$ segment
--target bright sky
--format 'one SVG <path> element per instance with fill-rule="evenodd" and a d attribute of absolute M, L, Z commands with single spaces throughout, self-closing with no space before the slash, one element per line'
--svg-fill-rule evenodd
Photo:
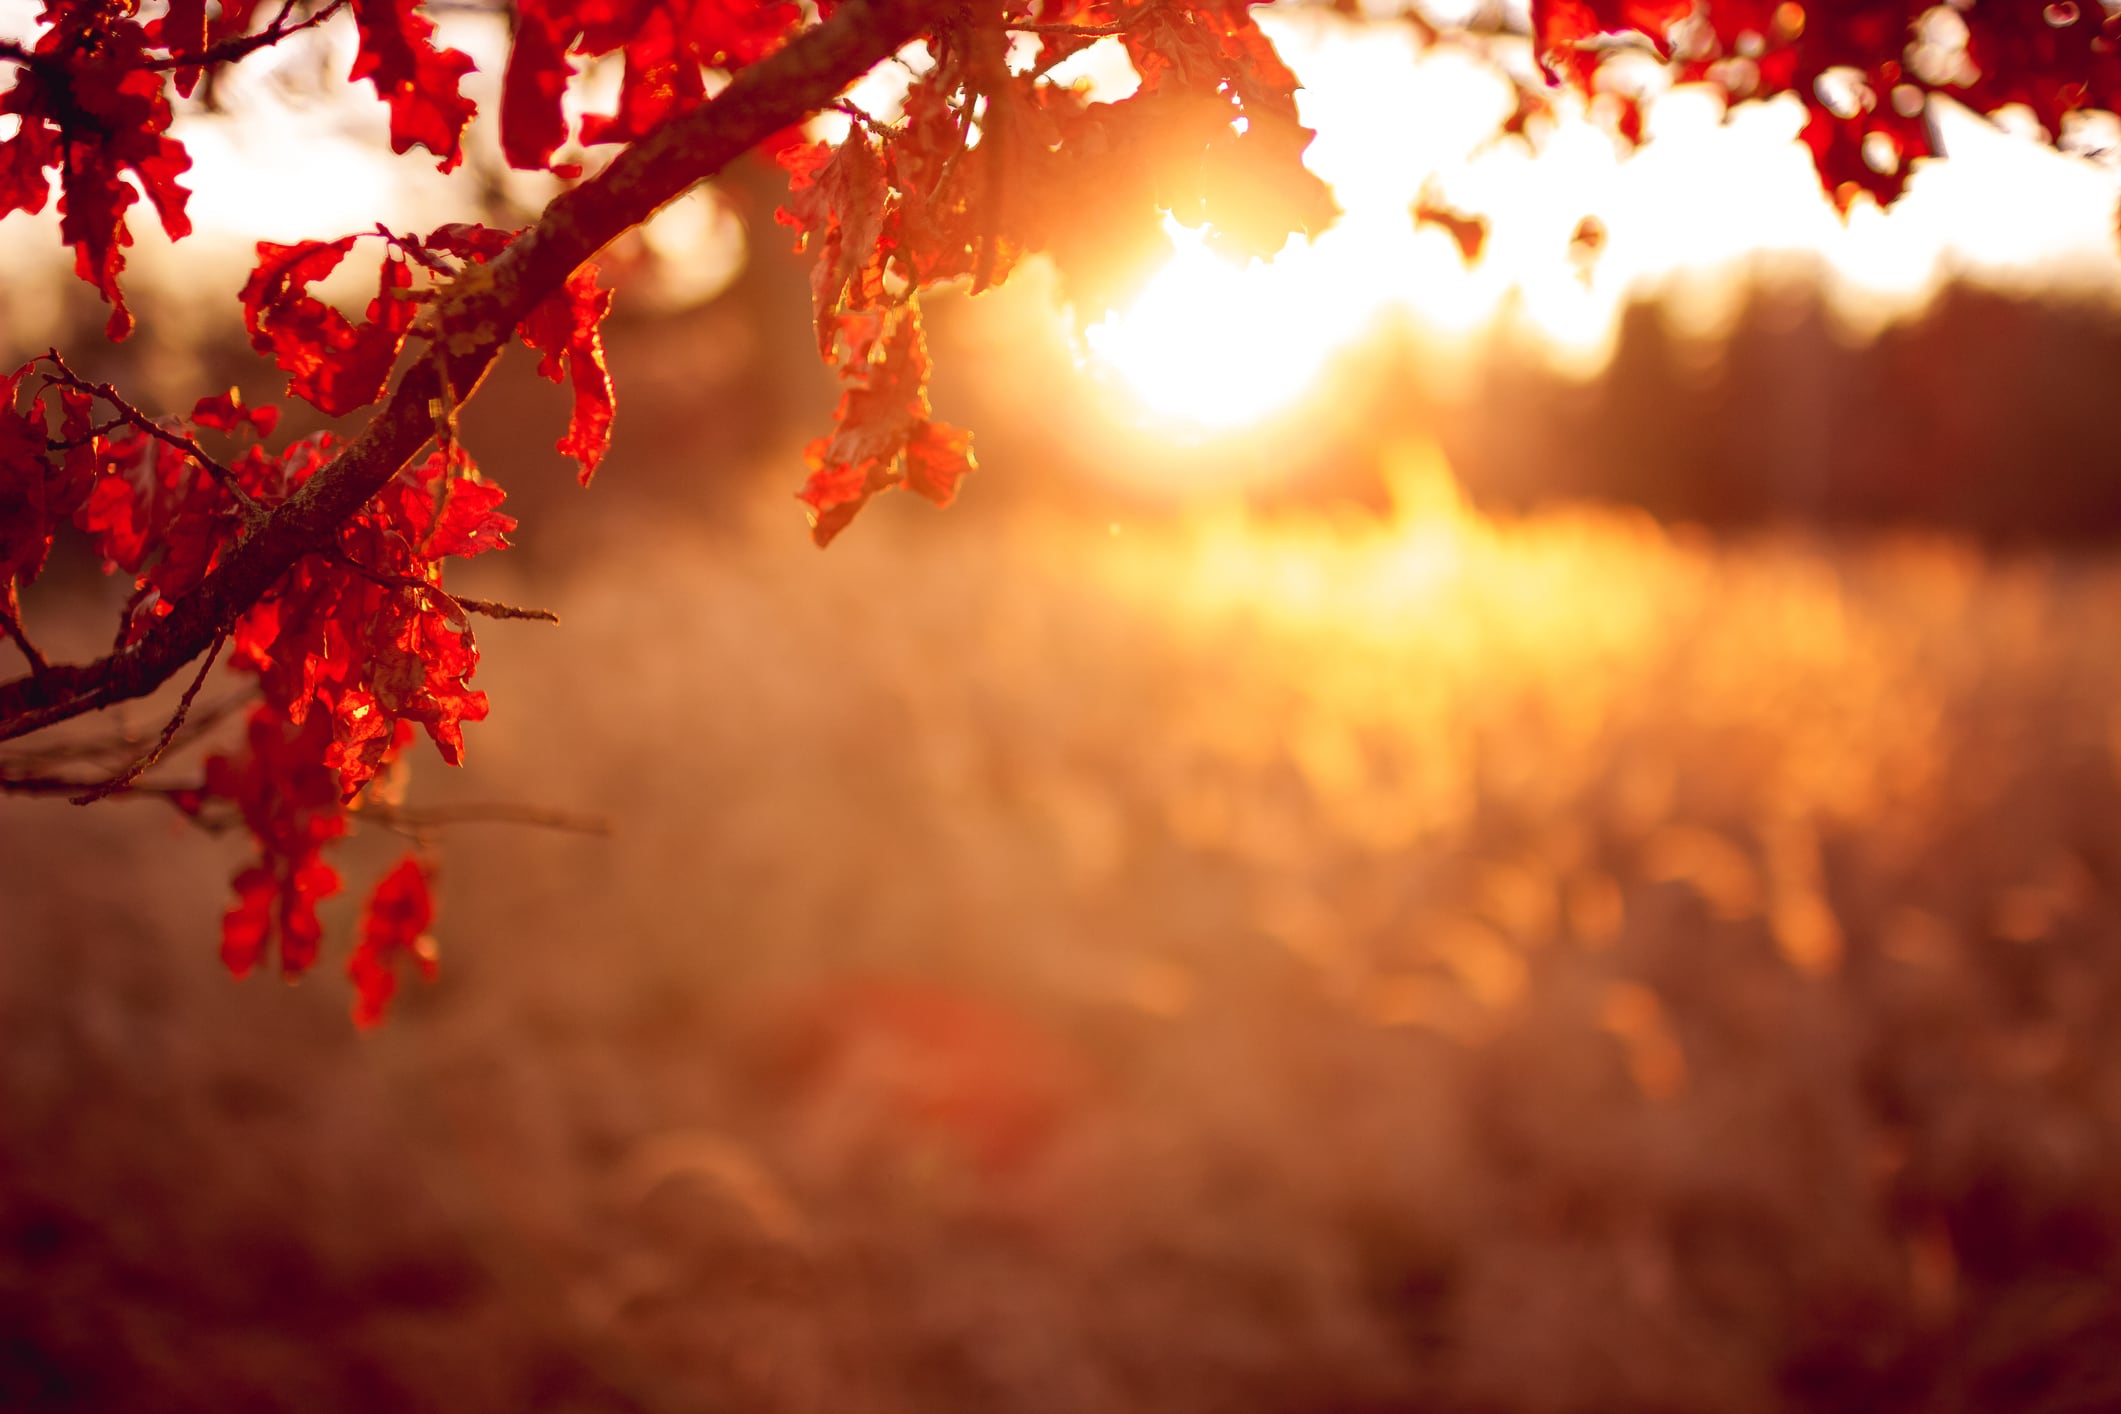
<path fill-rule="evenodd" d="M 1294 242 L 1273 262 L 1239 270 L 1180 233 L 1182 252 L 1130 312 L 1089 331 L 1090 349 L 1134 386 L 1150 419 L 1208 428 L 1236 426 L 1300 399 L 1331 356 L 1387 311 L 1402 311 L 1432 335 L 1473 335 L 1501 316 L 1516 320 L 1564 364 L 1590 369 L 1603 361 L 1629 294 L 1655 288 L 1669 296 L 1681 326 L 1711 337 L 1736 313 L 1745 285 L 1732 274 L 1806 259 L 1826 265 L 1835 312 L 1859 333 L 1919 306 L 1955 270 L 2001 285 L 2121 291 L 2113 171 L 2048 151 L 1954 108 L 1939 123 L 1951 161 L 1925 165 L 1892 213 L 1862 204 L 1844 225 L 1823 197 L 1796 136 L 1803 119 L 1795 101 L 1741 106 L 1729 115 L 1707 94 L 1680 91 L 1655 105 L 1648 145 L 1623 161 L 1604 132 L 1579 118 L 1567 119 L 1538 154 L 1516 140 L 1477 153 L 1510 103 L 1503 78 L 1458 49 L 1423 54 L 1405 28 L 1353 25 L 1327 13 L 1260 12 L 1301 79 L 1304 118 L 1320 132 L 1309 158 L 1346 208 L 1342 222 L 1309 246 Z M 1445 232 L 1412 224 L 1408 208 L 1432 178 L 1453 206 L 1493 216 L 1487 252 L 1470 270 Z M 1584 216 L 1598 216 L 1609 237 L 1596 262 L 1572 261 L 1569 240 Z"/>
<path fill-rule="evenodd" d="M 1198 428 L 1236 425 L 1300 399 L 1331 356 L 1391 312 L 1413 318 L 1431 337 L 1473 337 L 1505 316 L 1546 344 L 1556 359 L 1590 368 L 1603 359 L 1625 298 L 1649 286 L 1671 295 L 1679 322 L 1711 337 L 1739 303 L 1732 268 L 1806 255 L 1826 262 L 1838 313 L 1859 330 L 1919 305 L 1943 274 L 1961 269 L 1998 283 L 2121 290 L 2113 170 L 2058 156 L 1957 112 L 1939 125 L 1953 160 L 1925 167 L 1892 214 L 1861 206 L 1845 226 L 1821 197 L 1795 134 L 1801 121 L 1795 103 L 1745 106 L 1729 118 L 1705 95 L 1673 94 L 1653 109 L 1650 145 L 1624 162 L 1598 128 L 1569 119 L 1537 155 L 1519 141 L 1477 152 L 1510 102 L 1503 79 L 1459 49 L 1422 53 L 1405 26 L 1358 24 L 1321 11 L 1259 12 L 1306 86 L 1300 104 L 1319 134 L 1310 161 L 1334 187 L 1346 216 L 1312 246 L 1294 242 L 1273 263 L 1234 268 L 1181 234 L 1181 253 L 1132 310 L 1089 331 L 1090 353 L 1137 391 L 1145 418 Z M 210 310 L 242 283 L 256 240 L 331 236 L 385 222 L 414 230 L 462 217 L 462 186 L 419 158 L 388 156 L 381 104 L 331 102 L 351 59 L 351 27 L 333 24 L 315 45 L 284 46 L 249 59 L 223 88 L 224 114 L 186 113 L 178 129 L 192 154 L 194 238 L 174 252 L 141 207 L 131 265 L 139 282 Z M 679 302 L 706 297 L 732 277 L 739 255 L 734 224 L 710 197 L 692 197 L 648 233 L 680 287 L 662 293 Z M 45 217 L 0 221 L 0 255 L 18 275 L 0 287 L 0 312 L 17 328 L 48 320 L 66 262 Z M 442 14 L 442 39 L 473 54 L 480 69 L 466 84 L 485 112 L 471 146 L 489 151 L 505 33 L 490 15 Z M 1414 226 L 1408 208 L 1430 180 L 1454 206 L 1494 217 L 1486 256 L 1469 270 L 1444 232 Z M 1595 263 L 1571 260 L 1570 236 L 1587 214 L 1603 221 L 1609 240 Z M 1104 81 L 1130 82 L 1118 44 L 1108 41 L 1077 67 Z M 0 0 L 0 34 L 32 33 L 34 0 Z M 550 182 L 490 163 L 533 209 Z M 608 108 L 611 94 L 591 92 L 584 104 Z"/>

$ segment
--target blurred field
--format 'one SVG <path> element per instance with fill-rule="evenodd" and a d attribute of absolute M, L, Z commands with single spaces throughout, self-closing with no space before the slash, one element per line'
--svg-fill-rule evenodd
<path fill-rule="evenodd" d="M 1313 1411 L 2088 1411 L 2121 1409 L 2121 772 L 2121 563 L 2108 556 L 1991 558 L 1945 538 L 1690 538 L 1636 517 L 1569 512 L 1499 523 L 1468 514 L 1419 452 L 1397 454 L 1392 518 L 1210 515 L 1081 526 L 1035 508 L 946 516 L 882 507 L 822 558 L 800 541 L 783 499 L 701 529 L 611 503 L 552 530 L 535 586 L 498 566 L 476 591 L 551 605 L 564 627 L 490 626 L 480 680 L 497 702 L 462 774 L 420 760 L 419 799 L 529 801 L 610 815 L 612 839 L 465 825 L 446 839 L 440 984 L 411 991 L 384 1031 L 356 1037 L 335 974 L 291 990 L 218 972 L 213 933 L 235 844 L 191 833 L 151 804 L 0 803 L 0 1408 L 176 1410 Z M 359 887 L 403 844 L 375 831 L 344 853 Z"/>

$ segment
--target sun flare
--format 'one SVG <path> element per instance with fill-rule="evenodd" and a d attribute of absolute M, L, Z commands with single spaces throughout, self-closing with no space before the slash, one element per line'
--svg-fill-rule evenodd
<path fill-rule="evenodd" d="M 1630 299 L 1661 297 L 1679 326 L 1713 339 L 1741 305 L 1748 282 L 1780 267 L 1817 272 L 1839 319 L 1858 335 L 1916 310 L 1950 277 L 2083 290 L 2121 289 L 2121 261 L 2112 238 L 2114 171 L 2059 155 L 1943 103 L 1935 124 L 1951 161 L 1920 164 L 1906 196 L 1890 213 L 1861 205 L 1844 224 L 1823 197 L 1797 135 L 1803 112 L 1792 102 L 1746 105 L 1728 112 L 1704 91 L 1673 89 L 1650 110 L 1646 145 L 1626 159 L 1592 118 L 1559 102 L 1555 127 L 1536 150 L 1519 138 L 1490 141 L 1511 100 L 1505 80 L 1481 59 L 1447 45 L 1424 50 L 1408 27 L 1271 11 L 1259 17 L 1303 83 L 1299 107 L 1319 135 L 1306 160 L 1332 187 L 1345 215 L 1314 241 L 1293 240 L 1274 260 L 1238 266 L 1216 256 L 1198 233 L 1173 226 L 1175 254 L 1130 306 L 1088 330 L 1091 359 L 1128 387 L 1151 425 L 1225 434 L 1330 394 L 1320 378 L 1335 356 L 1396 317 L 1445 340 L 1509 326 L 1562 364 L 1589 374 L 1603 364 Z M 1415 222 L 1412 209 L 1425 189 L 1490 220 L 1485 250 L 1469 263 L 1443 229 Z M 1606 237 L 1592 258 L 1573 239 L 1588 217 Z"/>
<path fill-rule="evenodd" d="M 1355 335 L 1375 310 L 1348 272 L 1330 268 L 1331 247 L 1293 242 L 1275 261 L 1240 266 L 1211 252 L 1198 233 L 1173 226 L 1176 255 L 1151 281 L 1128 311 L 1089 327 L 1084 338 L 1094 356 L 1121 377 L 1151 409 L 1176 421 L 1213 429 L 1234 428 L 1280 411 L 1313 390 L 1329 358 Z"/>

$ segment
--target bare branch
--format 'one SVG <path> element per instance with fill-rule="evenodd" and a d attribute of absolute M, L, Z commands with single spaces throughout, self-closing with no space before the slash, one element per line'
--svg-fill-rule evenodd
<path fill-rule="evenodd" d="M 124 790 L 161 759 L 182 726 L 193 701 L 204 683 L 227 637 L 225 629 L 205 657 L 196 676 L 184 693 L 173 715 L 150 750 L 121 772 L 71 798 L 71 804 L 86 805 Z"/>
<path fill-rule="evenodd" d="M 445 288 L 441 302 L 449 310 L 447 358 L 415 360 L 362 431 L 324 468 L 259 523 L 203 582 L 133 643 L 86 664 L 53 665 L 46 673 L 0 683 L 0 740 L 12 739 L 155 689 L 220 636 L 302 556 L 326 548 L 339 527 L 418 453 L 434 433 L 430 406 L 441 394 L 441 363 L 460 402 L 474 391 L 524 318 L 608 243 L 769 137 L 817 111 L 920 32 L 940 0 L 846 0 L 827 20 L 737 75 L 718 96 L 666 122 L 618 154 L 603 172 L 556 197 L 533 227 L 488 264 Z"/>
<path fill-rule="evenodd" d="M 108 764 L 113 758 L 137 754 L 146 746 L 148 738 L 128 732 L 120 732 L 109 736 L 52 743 L 33 749 L 0 753 L 0 775 L 11 771 L 41 774 L 62 763 Z M 234 693 L 204 707 L 197 707 L 187 715 L 182 728 L 163 753 L 181 750 L 211 732 L 219 724 L 256 701 L 260 693 L 253 687 Z M 77 782 L 68 789 L 79 791 L 92 782 Z"/>
<path fill-rule="evenodd" d="M 1064 23 L 1010 23 L 1003 26 L 1008 32 L 1045 36 L 1089 39 L 1114 36 L 1124 33 L 1140 20 L 1138 15 L 1128 20 L 1099 25 L 1084 25 Z"/>
<path fill-rule="evenodd" d="M 411 808 L 378 802 L 364 803 L 353 818 L 367 820 L 411 834 L 461 824 L 512 824 L 603 837 L 614 833 L 610 820 L 602 816 L 516 803 L 471 803 Z"/>
<path fill-rule="evenodd" d="M 283 0 L 283 4 L 271 23 L 256 33 L 223 41 L 196 52 L 172 53 L 168 58 L 152 62 L 145 66 L 151 70 L 198 68 L 238 61 L 257 51 L 271 46 L 292 35 L 325 23 L 348 4 L 350 0 L 333 0 L 321 10 L 299 21 L 290 20 L 300 0 Z"/>
<path fill-rule="evenodd" d="M 41 775 L 10 775 L 0 772 L 0 794 L 15 794 L 31 796 L 64 795 L 72 796 L 96 787 L 98 782 L 80 779 Z M 118 798 L 170 798 L 203 791 L 203 785 L 179 786 L 136 784 L 119 794 Z"/>
<path fill-rule="evenodd" d="M 21 622 L 12 584 L 9 584 L 0 593 L 0 631 L 13 641 L 28 663 L 34 676 L 49 670 L 49 663 L 29 639 Z"/>
<path fill-rule="evenodd" d="M 531 620 L 559 624 L 559 616 L 551 610 L 516 606 L 494 601 L 456 596 L 443 589 L 440 584 L 415 576 L 379 571 L 335 547 L 325 552 L 327 556 L 380 586 L 391 589 L 405 589 L 432 596 L 446 606 L 461 613 L 474 613 L 499 619 Z"/>
<path fill-rule="evenodd" d="M 527 620 L 559 624 L 560 619 L 556 612 L 539 608 L 508 605 L 500 602 L 453 595 L 456 604 L 464 610 L 484 616 L 500 619 Z"/>

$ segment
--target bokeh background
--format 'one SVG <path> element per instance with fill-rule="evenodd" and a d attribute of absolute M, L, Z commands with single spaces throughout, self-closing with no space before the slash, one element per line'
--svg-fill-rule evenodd
<path fill-rule="evenodd" d="M 511 804 L 603 821 L 608 834 L 469 821 L 440 829 L 442 973 L 366 1034 L 348 1021 L 349 898 L 327 907 L 328 961 L 298 986 L 226 977 L 215 955 L 226 878 L 243 851 L 150 801 L 0 801 L 0 1408 L 361 1411 L 2107 1411 L 2121 1400 L 2121 568 L 2110 176 L 2017 151 L 1959 187 L 1925 172 L 1905 212 L 1839 229 L 1813 197 L 1772 240 L 1698 185 L 1735 159 L 1709 147 L 1698 171 L 1604 165 L 1527 216 L 1533 250 L 1471 269 L 1394 194 L 1341 185 L 1354 232 L 1328 286 L 1178 285 L 1192 346 L 1148 315 L 1081 340 L 1038 271 L 1004 294 L 933 302 L 940 414 L 978 429 L 983 467 L 950 512 L 886 496 L 821 555 L 790 496 L 832 393 L 808 346 L 804 276 L 772 224 L 773 176 L 748 167 L 649 247 L 619 253 L 617 445 L 592 492 L 552 452 L 565 402 L 512 357 L 467 414 L 465 438 L 524 520 L 514 552 L 466 567 L 466 591 L 557 610 L 563 625 L 488 624 L 478 682 L 495 700 L 459 772 L 417 752 L 409 801 L 434 814 Z M 143 303 L 136 344 L 94 351 L 100 317 L 14 222 L 8 356 L 59 343 L 161 408 L 234 381 L 271 396 L 202 255 Z M 50 649 L 92 653 L 122 597 L 73 546 L 28 604 Z M 1486 168 L 1463 152 L 1405 157 L 1402 186 L 1444 174 L 1497 207 L 1555 183 L 1521 152 Z M 1386 94 L 1403 121 L 1464 106 L 1446 52 Z M 407 843 L 371 825 L 339 852 L 356 897 Z M 1356 64 L 1405 62 L 1410 38 L 1297 37 Z M 1604 251 L 1569 263 L 1580 198 L 1609 202 Z M 1970 216 L 2008 180 L 2039 188 L 1999 231 Z M 1371 165 L 1406 146 L 1389 112 L 1365 117 Z M 158 702 L 114 714 L 151 735 Z"/>

